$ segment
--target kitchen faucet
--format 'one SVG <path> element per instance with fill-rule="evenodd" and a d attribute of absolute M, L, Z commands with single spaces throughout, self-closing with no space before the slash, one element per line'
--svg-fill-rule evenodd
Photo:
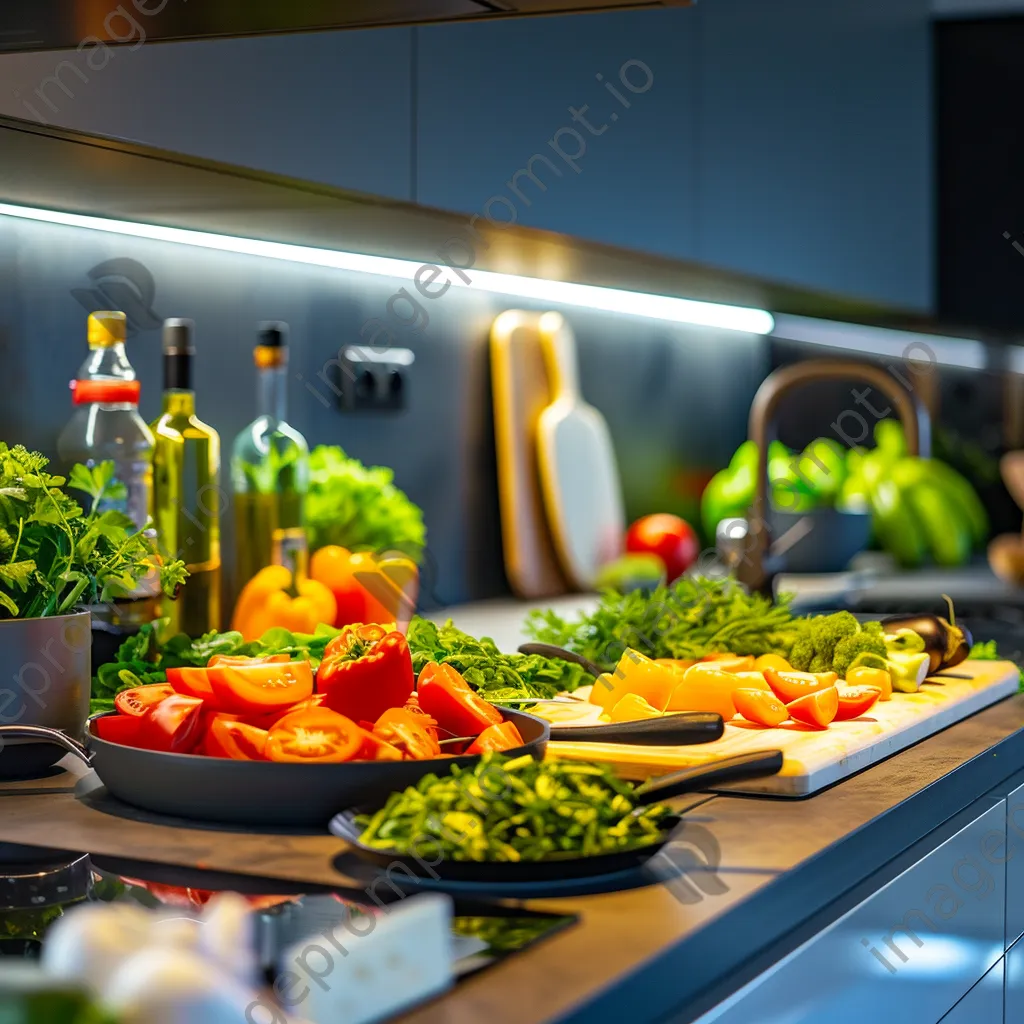
<path fill-rule="evenodd" d="M 793 389 L 817 380 L 860 380 L 883 393 L 891 402 L 903 424 L 908 453 L 927 457 L 930 453 L 930 418 L 924 405 L 911 388 L 905 387 L 890 373 L 878 366 L 853 360 L 817 359 L 802 361 L 779 369 L 770 374 L 759 387 L 751 406 L 748 425 L 749 438 L 756 443 L 758 452 L 755 496 L 748 521 L 746 538 L 735 554 L 736 562 L 732 567 L 738 579 L 752 590 L 769 592 L 774 574 L 767 564 L 772 538 L 767 520 L 769 483 L 768 474 L 768 443 L 775 439 L 776 415 L 782 399 Z"/>

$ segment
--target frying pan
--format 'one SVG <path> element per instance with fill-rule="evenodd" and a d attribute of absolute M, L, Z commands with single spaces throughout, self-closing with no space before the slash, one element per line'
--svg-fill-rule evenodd
<path fill-rule="evenodd" d="M 632 869 L 647 861 L 668 843 L 674 830 L 682 820 L 681 814 L 664 818 L 660 839 L 640 847 L 589 856 L 559 853 L 539 861 L 455 861 L 436 856 L 432 859 L 372 848 L 361 843 L 362 828 L 356 821 L 359 809 L 350 809 L 334 817 L 330 824 L 330 831 L 350 843 L 353 853 L 361 859 L 383 869 L 401 865 L 415 877 L 424 877 L 424 871 L 436 880 L 482 883 L 530 883 L 591 877 Z M 684 769 L 645 783 L 633 792 L 638 805 L 646 806 L 688 793 L 731 782 L 777 774 L 783 765 L 783 752 L 777 749 L 751 752 Z M 424 853 L 435 856 L 436 846 L 424 842 Z"/>
<path fill-rule="evenodd" d="M 146 750 L 105 741 L 96 734 L 95 720 L 119 713 L 115 711 L 89 719 L 85 746 L 59 730 L 35 726 L 0 726 L 0 745 L 7 738 L 40 740 L 61 746 L 92 767 L 108 791 L 121 801 L 145 810 L 187 819 L 254 826 L 323 826 L 340 807 L 372 805 L 393 792 L 415 784 L 427 773 L 447 774 L 453 764 L 468 766 L 478 762 L 478 754 L 417 761 L 304 764 L 246 761 Z M 670 716 L 650 724 L 660 725 L 661 731 L 647 729 L 648 743 L 663 744 L 705 742 L 718 738 L 724 729 L 721 717 L 698 714 Z M 513 756 L 528 754 L 542 760 L 551 734 L 549 723 L 523 711 L 499 708 L 506 720 L 514 723 L 525 741 L 523 746 L 508 752 Z M 639 743 L 637 726 L 649 726 L 646 722 L 594 727 L 594 740 Z"/>

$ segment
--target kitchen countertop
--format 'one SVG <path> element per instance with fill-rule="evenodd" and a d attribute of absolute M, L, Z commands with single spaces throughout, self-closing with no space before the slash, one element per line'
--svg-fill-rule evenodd
<path fill-rule="evenodd" d="M 959 812 L 1024 772 L 1024 694 L 1003 701 L 826 790 L 803 800 L 727 795 L 690 797 L 686 825 L 700 829 L 714 867 L 691 866 L 686 878 L 608 894 L 526 901 L 531 908 L 580 915 L 580 923 L 464 982 L 447 995 L 400 1017 L 402 1024 L 530 1024 L 536 1022 L 659 1021 L 674 1012 L 673 1020 L 693 1019 L 846 909 L 871 877 L 894 868 L 912 846 L 937 829 L 949 828 Z M 345 842 L 326 834 L 240 832 L 162 818 L 113 804 L 84 765 L 68 756 L 50 779 L 0 784 L 0 842 L 53 846 L 94 854 L 337 888 L 357 898 L 367 883 L 344 872 Z M 528 607 L 510 598 L 443 610 L 429 616 L 437 622 L 450 617 L 473 635 L 490 635 L 503 650 L 514 650 L 525 638 L 520 630 Z M 544 603 L 566 615 L 595 606 L 596 597 L 576 595 Z"/>
<path fill-rule="evenodd" d="M 735 987 L 799 940 L 802 925 L 851 898 L 856 887 L 975 801 L 1024 771 L 1024 695 L 1006 700 L 805 801 L 714 795 L 693 807 L 686 819 L 712 836 L 720 851 L 715 871 L 694 869 L 689 876 L 694 885 L 660 884 L 603 895 L 528 901 L 531 908 L 581 914 L 581 923 L 463 983 L 447 995 L 401 1017 L 402 1024 L 529 1024 L 544 1021 L 653 1021 L 687 1006 L 696 1014 Z M 334 862 L 346 844 L 328 835 L 252 834 L 171 822 L 143 814 L 117 814 L 90 790 L 91 776 L 79 763 L 64 761 L 65 771 L 46 780 L 0 784 L 0 841 L 50 846 L 102 855 L 339 887 L 357 894 L 366 884 L 339 872 Z"/>

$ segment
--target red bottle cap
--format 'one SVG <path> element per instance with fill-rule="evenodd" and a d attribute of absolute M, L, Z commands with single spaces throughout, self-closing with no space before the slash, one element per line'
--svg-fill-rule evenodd
<path fill-rule="evenodd" d="M 140 381 L 112 381 L 72 380 L 69 385 L 72 391 L 74 405 L 99 403 L 104 404 L 138 404 L 141 388 Z"/>

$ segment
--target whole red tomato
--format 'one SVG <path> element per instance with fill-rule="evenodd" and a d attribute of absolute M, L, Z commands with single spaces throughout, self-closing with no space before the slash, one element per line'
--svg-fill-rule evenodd
<path fill-rule="evenodd" d="M 668 583 L 675 580 L 696 562 L 700 552 L 699 541 L 693 528 L 684 520 L 672 514 L 652 514 L 644 517 L 631 524 L 626 536 L 626 550 L 633 553 L 653 553 L 660 557 L 665 564 Z"/>

